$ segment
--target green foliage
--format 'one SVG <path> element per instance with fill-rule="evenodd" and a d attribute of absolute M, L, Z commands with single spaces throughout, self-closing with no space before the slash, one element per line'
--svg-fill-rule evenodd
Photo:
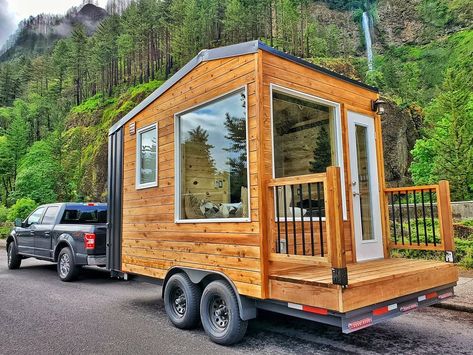
<path fill-rule="evenodd" d="M 49 142 L 43 141 L 38 141 L 31 147 L 26 155 L 21 161 L 15 185 L 15 196 L 26 197 L 31 199 L 40 204 L 45 203 L 56 202 L 58 195 L 58 178 L 61 174 L 61 166 L 57 159 Z"/>
<path fill-rule="evenodd" d="M 422 0 L 418 6 L 418 10 L 422 17 L 424 21 L 433 26 L 442 28 L 446 26 L 453 18 L 448 5 L 449 0 Z"/>
<path fill-rule="evenodd" d="M 473 144 L 473 83 L 467 73 L 460 71 L 448 70 L 443 87 L 443 92 L 427 107 L 425 120 L 427 125 L 424 139 L 417 141 L 413 153 L 414 160 L 411 166 L 414 182 L 419 183 L 429 183 L 443 179 L 449 180 L 451 184 L 452 198 L 456 200 L 473 198 L 473 152 L 471 148 Z"/>
<path fill-rule="evenodd" d="M 8 218 L 9 221 L 13 221 L 17 218 L 24 219 L 39 205 L 33 200 L 28 198 L 21 198 L 16 201 L 14 205 L 9 209 Z"/>
<path fill-rule="evenodd" d="M 0 239 L 6 239 L 9 235 L 12 230 L 13 226 L 13 224 L 9 223 L 5 223 L 4 225 L 0 224 Z"/>
<path fill-rule="evenodd" d="M 324 173 L 329 166 L 331 165 L 332 161 L 332 153 L 330 141 L 330 136 L 325 126 L 321 126 L 320 130 L 316 139 L 315 147 L 313 151 L 314 160 L 309 162 L 310 166 L 309 170 L 314 173 Z"/>
<path fill-rule="evenodd" d="M 3 222 L 4 224 L 7 220 L 8 212 L 8 208 L 3 205 L 0 205 L 0 226 Z"/>

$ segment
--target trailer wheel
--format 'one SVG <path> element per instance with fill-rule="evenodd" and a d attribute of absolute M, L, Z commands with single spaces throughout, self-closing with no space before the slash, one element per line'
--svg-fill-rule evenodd
<path fill-rule="evenodd" d="M 14 241 L 12 241 L 8 244 L 7 253 L 7 264 L 9 269 L 17 269 L 20 267 L 21 263 L 21 256 L 18 254 L 16 245 Z"/>
<path fill-rule="evenodd" d="M 184 329 L 190 329 L 196 327 L 199 322 L 199 310 L 201 291 L 199 287 L 190 280 L 186 274 L 182 273 L 177 273 L 170 277 L 165 287 L 164 294 L 164 300 L 165 310 L 170 320 L 177 328 Z"/>
<path fill-rule="evenodd" d="M 224 345 L 230 345 L 239 342 L 245 335 L 248 323 L 247 321 L 243 321 L 240 317 L 238 301 L 234 291 L 230 285 L 223 281 L 218 280 L 212 282 L 204 289 L 201 301 L 200 308 L 201 321 L 205 331 L 213 342 Z"/>

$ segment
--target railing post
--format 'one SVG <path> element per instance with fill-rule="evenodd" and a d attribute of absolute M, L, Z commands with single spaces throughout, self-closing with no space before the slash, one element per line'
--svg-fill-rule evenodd
<path fill-rule="evenodd" d="M 443 245 L 445 253 L 445 262 L 455 262 L 455 252 L 454 237 L 452 217 L 452 213 L 450 197 L 450 191 L 449 182 L 445 180 L 439 181 L 438 190 L 437 204 L 440 227 L 440 231 Z"/>
<path fill-rule="evenodd" d="M 332 166 L 327 168 L 326 182 L 326 194 L 325 198 L 326 202 L 326 219 L 327 239 L 329 251 L 329 256 L 332 269 L 332 282 L 339 285 L 346 286 L 348 285 L 348 275 L 346 263 L 345 248 L 345 243 L 343 229 L 343 221 L 342 200 L 340 174 L 340 168 Z"/>

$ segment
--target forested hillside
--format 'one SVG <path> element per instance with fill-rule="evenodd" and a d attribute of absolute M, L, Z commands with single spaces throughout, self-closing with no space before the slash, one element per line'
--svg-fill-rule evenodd
<path fill-rule="evenodd" d="M 105 12 L 88 1 L 87 13 L 102 13 L 93 27 L 80 16 L 70 20 L 45 16 L 29 20 L 35 26 L 25 26 L 11 40 L 0 59 L 0 222 L 5 219 L 6 209 L 16 203 L 15 212 L 23 205 L 63 200 L 106 200 L 107 131 L 109 127 L 201 50 L 254 39 L 259 39 L 277 48 L 378 87 L 392 103 L 383 125 L 388 138 L 408 136 L 404 145 L 395 138 L 386 141 L 389 150 L 396 153 L 386 162 L 392 184 L 411 178 L 414 183 L 429 183 L 445 178 L 451 180 L 454 199 L 473 198 L 473 48 L 472 11 L 470 0 L 355 0 L 349 1 L 331 0 L 110 0 Z M 57 29 L 62 22 L 70 26 L 69 32 L 59 33 Z M 375 56 L 369 67 L 366 52 L 371 48 Z M 374 45 L 367 49 L 367 34 Z"/>

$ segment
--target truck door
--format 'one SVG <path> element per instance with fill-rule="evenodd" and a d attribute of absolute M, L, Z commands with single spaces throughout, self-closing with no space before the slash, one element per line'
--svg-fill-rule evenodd
<path fill-rule="evenodd" d="M 19 252 L 25 254 L 34 255 L 34 230 L 36 229 L 36 225 L 40 222 L 44 212 L 46 208 L 42 207 L 39 207 L 23 222 L 22 227 L 17 227 L 16 232 L 18 247 Z"/>
<path fill-rule="evenodd" d="M 59 206 L 49 206 L 46 210 L 42 219 L 40 223 L 36 225 L 34 232 L 33 230 L 34 236 L 35 255 L 48 258 L 52 258 L 52 234 L 54 226 L 55 225 L 59 209 Z"/>

